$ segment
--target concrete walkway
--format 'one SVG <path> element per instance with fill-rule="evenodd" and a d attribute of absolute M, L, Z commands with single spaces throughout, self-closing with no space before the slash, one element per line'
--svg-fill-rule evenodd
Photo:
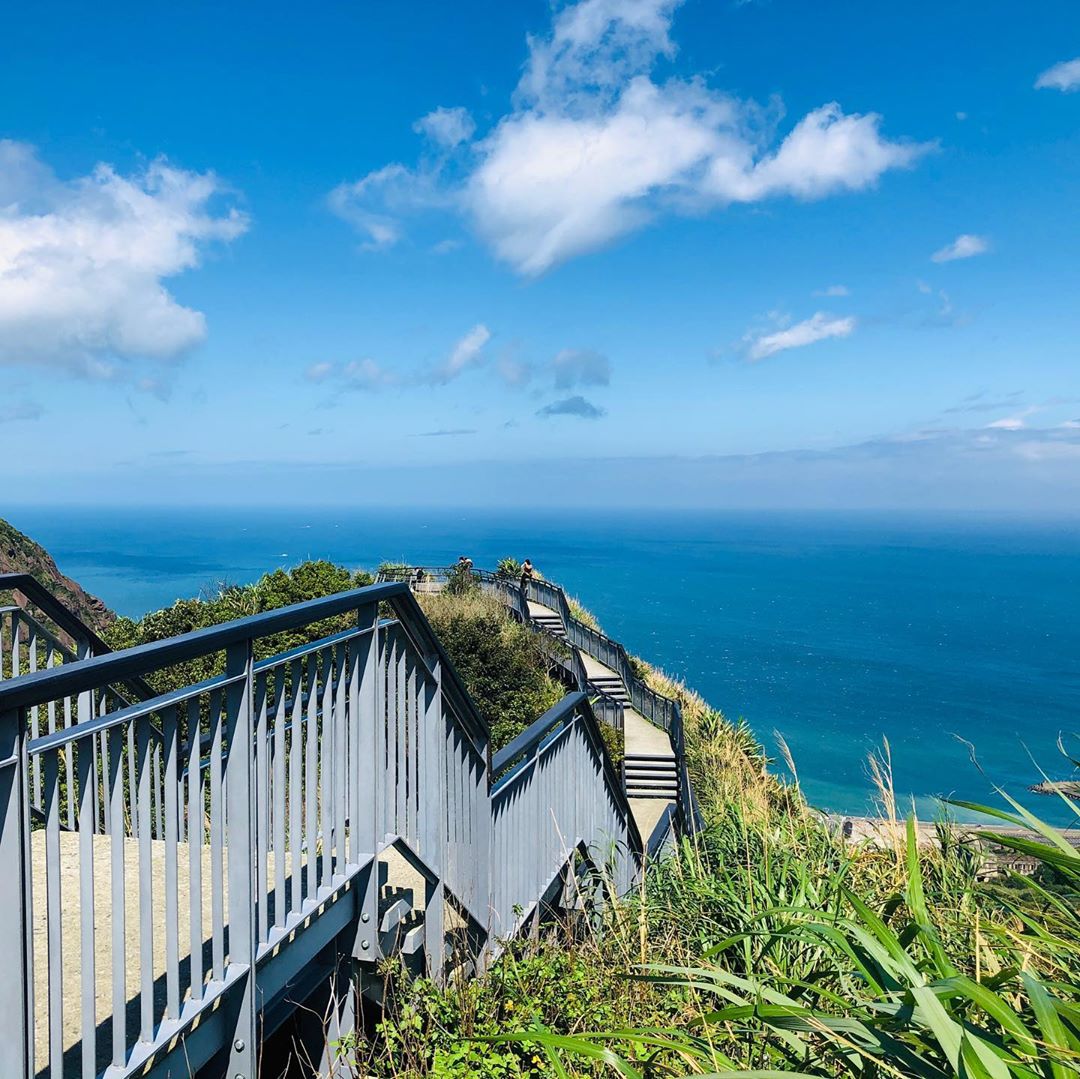
<path fill-rule="evenodd" d="M 627 706 L 624 712 L 625 750 L 627 755 L 665 756 L 675 759 L 667 732 L 653 725 L 634 708 Z M 582 652 L 582 656 L 587 676 L 592 681 L 606 678 L 619 677 L 615 671 Z"/>

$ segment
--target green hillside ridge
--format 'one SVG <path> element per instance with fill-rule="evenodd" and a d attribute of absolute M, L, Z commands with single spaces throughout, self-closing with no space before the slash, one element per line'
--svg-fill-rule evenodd
<path fill-rule="evenodd" d="M 17 529 L 6 520 L 0 518 L 0 574 L 15 573 L 27 573 L 31 575 L 93 630 L 101 634 L 117 617 L 101 600 L 85 591 L 78 583 L 63 574 L 50 554 L 38 543 Z"/>

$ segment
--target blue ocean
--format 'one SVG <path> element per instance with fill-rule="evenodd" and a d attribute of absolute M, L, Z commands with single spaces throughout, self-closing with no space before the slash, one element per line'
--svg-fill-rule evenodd
<path fill-rule="evenodd" d="M 915 798 L 921 815 L 933 814 L 937 795 L 986 801 L 997 783 L 1052 820 L 1070 819 L 1054 799 L 1026 794 L 1043 769 L 1054 779 L 1072 774 L 1056 743 L 1080 729 L 1080 522 L 1032 523 L 839 515 L 548 511 L 529 515 L 463 510 L 183 510 L 6 508 L 10 521 L 46 546 L 64 570 L 122 614 L 135 616 L 223 582 L 249 582 L 268 570 L 316 557 L 372 569 L 383 559 L 443 565 L 466 553 L 483 567 L 506 555 L 531 559 L 545 575 L 563 584 L 597 614 L 608 633 L 697 689 L 730 718 L 744 717 L 773 753 L 778 731 L 789 744 L 803 788 L 813 803 L 842 813 L 864 813 L 875 809 L 865 759 L 888 739 L 898 794 Z"/>

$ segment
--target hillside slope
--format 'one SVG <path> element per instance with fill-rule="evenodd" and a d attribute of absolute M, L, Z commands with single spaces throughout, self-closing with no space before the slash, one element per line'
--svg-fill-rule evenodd
<path fill-rule="evenodd" d="M 99 633 L 115 621 L 116 616 L 100 599 L 88 593 L 76 582 L 62 573 L 54 560 L 42 546 L 3 519 L 0 519 L 0 573 L 28 573 L 81 618 L 86 624 Z"/>

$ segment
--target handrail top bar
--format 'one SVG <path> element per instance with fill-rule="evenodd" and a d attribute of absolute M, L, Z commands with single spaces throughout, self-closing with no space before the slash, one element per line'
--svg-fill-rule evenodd
<path fill-rule="evenodd" d="M 223 650 L 234 644 L 282 632 L 368 605 L 410 597 L 407 583 L 387 582 L 355 589 L 242 618 L 116 652 L 110 652 L 74 663 L 22 676 L 0 684 L 0 712 L 94 689 L 131 678 L 199 656 Z M 28 575 L 0 575 L 0 587 L 11 587 L 4 580 Z"/>
<path fill-rule="evenodd" d="M 589 703 L 585 693 L 579 690 L 568 693 L 563 697 L 505 746 L 492 755 L 491 768 L 495 775 L 518 757 L 528 752 L 541 742 L 551 727 L 571 714 L 584 703 Z"/>

